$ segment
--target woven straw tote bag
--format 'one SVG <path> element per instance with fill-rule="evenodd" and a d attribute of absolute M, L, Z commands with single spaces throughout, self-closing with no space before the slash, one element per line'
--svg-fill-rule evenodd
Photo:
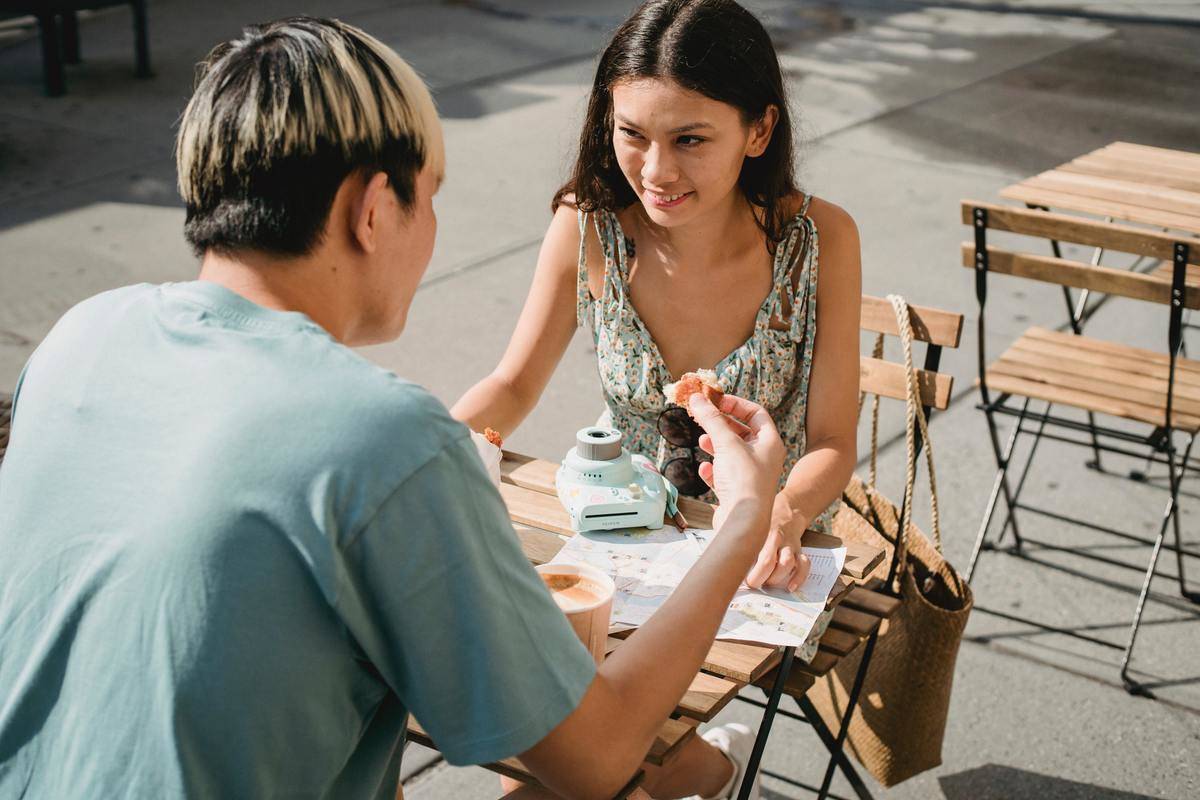
<path fill-rule="evenodd" d="M 835 535 L 885 548 L 887 555 L 881 568 L 884 578 L 894 552 L 898 552 L 898 568 L 889 590 L 902 600 L 898 609 L 883 625 L 848 732 L 847 749 L 883 786 L 891 786 L 940 764 L 958 647 L 974 600 L 969 586 L 942 555 L 933 455 L 912 361 L 912 332 L 906 300 L 889 294 L 899 325 L 907 375 L 906 426 L 907 459 L 903 511 L 875 488 L 878 441 L 878 396 L 873 398 L 870 473 L 867 483 L 856 474 L 842 496 L 847 507 L 834 520 Z M 807 694 L 833 732 L 839 730 L 864 649 L 859 648 L 816 682 Z M 918 429 L 922 434 L 930 486 L 932 540 L 910 521 L 916 469 L 915 437 Z M 876 341 L 876 358 L 882 355 L 882 334 Z"/>

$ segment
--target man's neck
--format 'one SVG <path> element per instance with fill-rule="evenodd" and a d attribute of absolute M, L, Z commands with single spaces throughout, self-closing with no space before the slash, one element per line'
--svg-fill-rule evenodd
<path fill-rule="evenodd" d="M 252 251 L 240 251 L 230 254 L 220 254 L 210 250 L 203 257 L 198 279 L 220 285 L 256 304 L 269 309 L 302 312 L 338 341 L 345 342 L 352 335 L 355 321 L 349 311 L 353 307 L 346 296 L 345 275 L 341 275 L 337 266 L 324 259 L 313 256 L 279 257 Z"/>

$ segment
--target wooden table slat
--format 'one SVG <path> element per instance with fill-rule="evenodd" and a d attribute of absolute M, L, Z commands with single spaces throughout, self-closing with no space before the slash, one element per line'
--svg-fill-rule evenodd
<path fill-rule="evenodd" d="M 1037 189 L 1046 189 L 1108 200 L 1137 207 L 1185 214 L 1191 216 L 1200 215 L 1200 193 L 1113 178 L 1109 178 L 1064 171 L 1054 169 L 1021 182 L 1024 186 Z"/>
<path fill-rule="evenodd" d="M 881 617 L 854 609 L 843 603 L 839 603 L 836 607 L 831 622 L 831 626 L 846 630 L 861 638 L 868 636 L 878 628 L 881 622 Z"/>
<path fill-rule="evenodd" d="M 693 680 L 677 707 L 677 713 L 700 722 L 711 721 L 736 695 L 746 683 L 732 680 L 700 671 Z M 606 652 L 610 653 L 618 648 L 625 640 L 620 636 L 610 636 Z"/>
<path fill-rule="evenodd" d="M 1118 141 L 1101 148 L 1100 152 L 1128 154 L 1150 163 L 1158 163 L 1174 165 L 1183 168 L 1200 168 L 1200 153 L 1196 153 L 1129 142 Z"/>
<path fill-rule="evenodd" d="M 535 565 L 540 565 L 552 560 L 565 543 L 564 536 L 514 521 L 514 528 L 520 540 L 523 552 L 529 561 Z"/>
<path fill-rule="evenodd" d="M 1000 197 L 1056 209 L 1065 209 L 1175 230 L 1196 234 L 1200 234 L 1200 216 L 1195 216 L 1139 207 L 1107 200 L 1086 197 L 1081 195 L 1015 184 L 1000 191 Z"/>
<path fill-rule="evenodd" d="M 1180 175 L 1178 171 L 1169 169 L 1157 172 L 1123 162 L 1114 160 L 1079 158 L 1057 168 L 1062 171 L 1145 183 L 1196 192 L 1200 192 L 1200 178 L 1189 175 Z"/>
<path fill-rule="evenodd" d="M 879 591 L 875 591 L 868 587 L 858 586 L 850 591 L 842 602 L 846 606 L 883 619 L 889 619 L 899 607 L 900 600 Z"/>
<path fill-rule="evenodd" d="M 695 734 L 695 721 L 668 719 L 660 728 L 646 759 L 650 764 L 659 765 L 676 753 L 681 746 Z M 408 724 L 408 739 L 430 748 L 437 750 L 436 744 L 410 713 Z M 524 769 L 518 760 L 514 758 L 500 762 L 513 769 Z M 493 769 L 493 764 L 487 766 Z"/>
<path fill-rule="evenodd" d="M 831 625 L 820 638 L 820 648 L 839 656 L 845 656 L 852 652 L 862 640 L 854 634 Z"/>

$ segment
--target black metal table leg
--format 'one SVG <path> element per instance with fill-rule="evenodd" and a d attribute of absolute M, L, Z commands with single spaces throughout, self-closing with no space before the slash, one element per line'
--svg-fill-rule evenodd
<path fill-rule="evenodd" d="M 63 60 L 68 64 L 79 64 L 81 60 L 80 53 L 78 19 L 77 11 L 70 10 L 63 13 L 61 19 L 61 36 Z"/>
<path fill-rule="evenodd" d="M 783 657 L 760 724 L 750 759 L 746 767 L 738 795 L 738 800 L 747 800 L 758 772 L 758 768 L 774 719 L 782 693 L 794 661 L 795 647 L 785 647 Z"/>
<path fill-rule="evenodd" d="M 45 92 L 47 96 L 53 97 L 62 96 L 65 92 L 65 82 L 63 72 L 63 67 L 59 26 L 57 14 L 50 12 L 37 15 L 41 41 Z"/>
<path fill-rule="evenodd" d="M 133 0 L 131 4 L 132 8 L 134 28 L 136 61 L 135 76 L 139 78 L 147 78 L 152 77 L 150 62 L 148 38 L 148 27 L 146 5 L 145 0 Z"/>
<path fill-rule="evenodd" d="M 844 750 L 836 747 L 836 738 L 824 723 L 818 711 L 807 697 L 797 698 L 798 704 L 814 731 L 825 746 L 860 800 L 874 800 L 873 797 Z"/>

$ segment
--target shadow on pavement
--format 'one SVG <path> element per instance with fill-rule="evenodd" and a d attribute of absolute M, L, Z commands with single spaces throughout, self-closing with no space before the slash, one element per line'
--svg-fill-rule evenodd
<path fill-rule="evenodd" d="M 984 766 L 937 778 L 946 800 L 1014 800 L 1018 798 L 1056 798 L 1060 800 L 1075 798 L 1090 800 L 1151 800 L 1151 796 L 1106 788 L 1098 786 L 1040 774 L 1004 765 L 988 764 Z"/>

